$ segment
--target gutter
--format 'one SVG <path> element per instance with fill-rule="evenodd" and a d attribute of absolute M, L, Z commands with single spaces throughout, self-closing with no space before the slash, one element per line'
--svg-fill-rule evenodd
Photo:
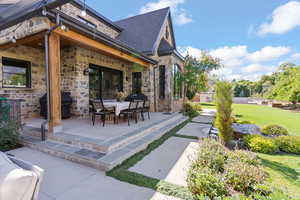
<path fill-rule="evenodd" d="M 48 3 L 47 4 L 47 0 L 43 0 L 43 1 L 40 1 L 28 8 L 26 8 L 26 11 L 22 14 L 18 13 L 13 16 L 6 16 L 7 19 L 3 21 L 1 21 L 0 27 L 0 31 L 13 26 L 15 25 L 38 15 L 42 12 L 42 10 L 46 8 L 49 9 L 53 9 L 61 5 L 68 3 L 73 0 L 52 0 L 52 2 Z M 15 4 L 14 7 L 16 6 Z"/>
<path fill-rule="evenodd" d="M 53 11 L 47 13 L 47 17 L 54 19 L 57 14 L 59 14 L 61 18 L 60 17 L 61 22 L 67 26 L 72 28 L 89 37 L 99 41 L 106 44 L 110 46 L 118 49 L 125 53 L 130 54 L 149 63 L 153 64 L 157 64 L 158 62 L 157 61 L 150 58 L 144 54 L 123 43 L 104 34 L 95 29 L 94 29 L 83 23 L 79 21 L 74 18 L 67 15 L 58 10 L 51 10 Z"/>

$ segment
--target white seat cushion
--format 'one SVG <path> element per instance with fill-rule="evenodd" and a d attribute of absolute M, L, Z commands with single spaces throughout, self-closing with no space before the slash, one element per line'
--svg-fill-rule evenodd
<path fill-rule="evenodd" d="M 0 152 L 0 199 L 6 200 L 31 200 L 38 180 L 38 177 L 34 172 L 22 169 L 11 161 L 4 153 Z"/>

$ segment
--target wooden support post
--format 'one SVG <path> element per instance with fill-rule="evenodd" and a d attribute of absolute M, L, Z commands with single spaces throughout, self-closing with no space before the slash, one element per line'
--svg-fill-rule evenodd
<path fill-rule="evenodd" d="M 49 77 L 50 99 L 50 122 L 48 127 L 50 132 L 55 132 L 56 127 L 59 127 L 61 124 L 61 89 L 60 82 L 61 84 L 60 59 L 60 37 L 57 33 L 52 33 L 49 37 Z"/>

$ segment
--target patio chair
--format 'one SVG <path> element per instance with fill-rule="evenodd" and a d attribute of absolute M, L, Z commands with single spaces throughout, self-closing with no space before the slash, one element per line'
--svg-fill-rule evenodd
<path fill-rule="evenodd" d="M 139 101 L 130 101 L 129 108 L 125 110 L 123 110 L 120 112 L 119 117 L 119 119 L 122 114 L 126 119 L 127 117 L 128 125 L 129 127 L 130 125 L 130 118 L 134 118 L 136 123 L 138 122 L 138 114 L 139 110 L 138 112 Z"/>
<path fill-rule="evenodd" d="M 91 102 L 92 106 L 92 117 L 93 127 L 95 123 L 95 120 L 96 116 L 101 116 L 101 120 L 103 124 L 103 128 L 105 126 L 106 116 L 112 116 L 113 114 L 114 123 L 116 123 L 115 108 L 111 107 L 112 108 L 108 108 L 104 106 L 103 101 L 101 98 L 99 101 L 93 101 Z"/>
<path fill-rule="evenodd" d="M 7 155 L 0 151 L 0 164 L 1 168 L 0 173 L 0 199 L 7 200 L 13 199 L 16 200 L 37 200 L 39 191 L 43 176 L 44 170 L 36 166 L 24 161 L 17 158 L 11 155 Z"/>
<path fill-rule="evenodd" d="M 147 113 L 148 114 L 148 118 L 150 121 L 150 101 L 149 100 L 145 100 L 143 103 L 143 108 L 142 106 L 141 113 L 142 119 L 144 122 L 144 113 Z"/>

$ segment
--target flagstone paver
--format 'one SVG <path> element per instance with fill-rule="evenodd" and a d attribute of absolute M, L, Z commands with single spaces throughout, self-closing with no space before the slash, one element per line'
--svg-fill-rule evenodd
<path fill-rule="evenodd" d="M 190 123 L 187 124 L 187 125 L 177 132 L 178 135 L 193 136 L 200 138 L 205 138 L 209 136 L 209 133 L 212 127 L 212 125 L 210 124 L 191 123 Z"/>
<path fill-rule="evenodd" d="M 197 123 L 208 124 L 212 124 L 215 118 L 212 116 L 205 116 L 202 115 L 198 116 L 192 119 L 191 121 Z"/>
<path fill-rule="evenodd" d="M 198 147 L 198 142 L 195 140 L 183 138 L 176 137 L 172 137 L 152 152 L 142 160 L 128 170 L 135 172 L 151 177 L 170 182 L 179 185 L 183 186 L 187 186 L 186 182 L 187 172 L 190 165 L 194 157 Z"/>
<path fill-rule="evenodd" d="M 202 110 L 201 115 L 206 116 L 216 116 L 216 109 L 203 109 L 203 112 Z"/>

